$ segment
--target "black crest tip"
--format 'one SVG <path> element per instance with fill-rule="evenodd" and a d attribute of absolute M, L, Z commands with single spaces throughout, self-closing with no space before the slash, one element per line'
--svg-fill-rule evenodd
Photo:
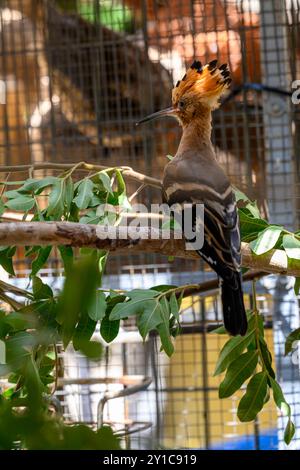
<path fill-rule="evenodd" d="M 217 62 L 217 58 L 216 60 L 212 60 L 210 63 L 209 61 L 208 68 L 210 71 L 215 69 L 218 61 Z"/>
<path fill-rule="evenodd" d="M 192 69 L 196 69 L 198 71 L 202 69 L 202 65 L 200 61 L 195 60 L 192 64 L 191 67 Z"/>
<path fill-rule="evenodd" d="M 227 68 L 227 63 L 222 64 L 219 68 L 220 70 L 224 70 L 224 72 Z"/>

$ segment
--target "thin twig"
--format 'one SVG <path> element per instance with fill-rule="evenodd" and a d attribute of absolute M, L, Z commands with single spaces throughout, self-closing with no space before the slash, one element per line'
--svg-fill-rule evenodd
<path fill-rule="evenodd" d="M 7 182 L 10 176 L 10 174 L 9 172 L 6 176 L 5 182 L 4 182 L 0 184 L 4 184 L 3 185 L 0 191 L 0 197 L 2 196 L 5 190 Z"/>
<path fill-rule="evenodd" d="M 1 280 L 0 281 L 0 290 L 4 292 L 9 292 L 15 294 L 15 295 L 25 297 L 31 299 L 33 298 L 33 294 L 30 292 L 14 285 L 9 284 Z"/>
<path fill-rule="evenodd" d="M 101 165 L 97 165 L 84 162 L 64 164 L 66 163 L 39 162 L 41 163 L 30 164 L 26 165 L 0 166 L 0 173 L 4 173 L 11 172 L 11 173 L 28 171 L 31 167 L 34 170 L 44 169 L 71 170 L 76 166 L 75 170 L 90 171 L 98 171 L 111 169 L 113 168 Z M 135 181 L 139 182 L 143 184 L 161 189 L 162 188 L 162 184 L 160 180 L 152 177 L 147 176 L 134 170 L 130 167 L 126 166 L 116 167 L 122 172 L 123 176 Z"/>
<path fill-rule="evenodd" d="M 143 183 L 144 184 L 141 184 L 135 192 L 128 198 L 129 202 L 133 202 L 132 201 L 136 196 L 137 198 L 138 193 L 139 195 L 140 193 L 147 185 Z"/>
<path fill-rule="evenodd" d="M 219 280 L 220 279 L 217 278 L 210 280 L 202 283 L 195 287 L 187 288 L 184 291 L 184 297 L 188 297 L 195 294 L 200 294 L 219 289 Z M 261 271 L 255 271 L 257 270 L 253 271 L 250 271 L 243 275 L 243 282 L 248 282 L 255 278 L 256 279 L 258 279 L 265 276 L 269 274 L 269 273 Z"/>
<path fill-rule="evenodd" d="M 57 390 L 58 384 L 58 355 L 57 344 L 55 343 L 53 343 L 55 358 L 55 378 L 53 390 L 51 391 L 51 395 L 54 395 Z"/>
<path fill-rule="evenodd" d="M 0 290 L 0 299 L 5 303 L 6 303 L 11 306 L 14 310 L 18 310 L 24 307 L 24 304 L 22 304 L 6 295 L 3 291 Z"/>

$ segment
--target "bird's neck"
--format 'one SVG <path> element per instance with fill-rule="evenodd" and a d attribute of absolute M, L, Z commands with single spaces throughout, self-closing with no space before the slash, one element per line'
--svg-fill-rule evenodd
<path fill-rule="evenodd" d="M 201 111 L 201 113 L 188 123 L 183 123 L 183 132 L 182 136 L 177 153 L 182 155 L 187 150 L 191 150 L 200 151 L 207 148 L 212 149 L 211 138 L 211 109 L 206 109 Z"/>

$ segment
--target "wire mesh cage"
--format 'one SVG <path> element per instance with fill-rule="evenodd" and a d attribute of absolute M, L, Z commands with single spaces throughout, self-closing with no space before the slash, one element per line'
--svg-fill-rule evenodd
<path fill-rule="evenodd" d="M 175 153 L 181 130 L 174 123 L 152 124 L 140 129 L 134 125 L 141 117 L 169 105 L 171 88 L 184 74 L 186 68 L 195 57 L 204 63 L 216 58 L 229 64 L 233 79 L 232 91 L 213 117 L 213 140 L 219 160 L 232 182 L 257 200 L 262 211 L 272 222 L 295 228 L 299 220 L 299 180 L 300 120 L 299 107 L 291 103 L 291 85 L 300 75 L 300 2 L 296 0 L 148 0 L 2 0 L 0 7 L 0 164 L 8 166 L 47 162 L 63 163 L 85 161 L 112 166 L 125 165 L 159 178 L 167 161 L 166 156 Z M 220 401 L 218 397 L 218 379 L 213 376 L 213 367 L 224 340 L 209 332 L 221 319 L 219 292 L 210 292 L 203 295 L 186 299 L 183 307 L 182 333 L 176 341 L 176 352 L 170 360 L 160 353 L 156 337 L 150 337 L 145 345 L 141 343 L 134 324 L 124 323 L 121 338 L 107 350 L 105 360 L 98 364 L 92 363 L 70 351 L 62 355 L 63 375 L 57 395 L 62 404 L 66 419 L 73 422 L 84 421 L 96 426 L 99 419 L 99 401 L 106 399 L 100 419 L 115 425 L 118 432 L 125 434 L 126 445 L 135 448 L 170 448 L 174 447 L 228 449 L 283 448 L 283 423 L 270 403 L 253 425 L 237 422 L 236 409 L 239 392 L 232 398 Z M 300 429 L 299 366 L 283 356 L 283 339 L 292 327 L 298 326 L 298 304 L 292 292 L 290 279 L 269 277 L 261 280 L 258 286 L 260 308 L 267 322 L 268 342 L 275 354 L 277 374 L 294 411 L 294 418 Z M 112 288 L 150 287 L 155 284 L 185 284 L 196 279 L 200 282 L 211 278 L 212 274 L 201 261 L 176 260 L 170 264 L 162 255 L 118 255 L 109 265 L 103 284 Z M 55 284 L 60 282 L 60 268 L 53 257 L 43 275 Z M 137 199 L 145 204 L 160 201 L 160 192 L 148 187 Z M 21 253 L 17 262 L 20 281 L 26 274 L 26 265 Z M 120 391 L 139 384 L 141 388 L 132 395 L 121 396 Z M 245 284 L 245 299 L 251 306 L 251 288 Z M 300 434 L 296 435 L 293 446 L 300 449 Z M 113 379 L 117 376 L 123 379 L 118 383 Z"/>

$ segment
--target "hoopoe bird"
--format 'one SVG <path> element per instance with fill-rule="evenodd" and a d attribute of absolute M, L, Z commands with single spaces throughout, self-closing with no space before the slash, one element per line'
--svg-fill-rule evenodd
<path fill-rule="evenodd" d="M 182 79 L 176 85 L 172 92 L 172 106 L 152 114 L 141 120 L 138 124 L 163 116 L 174 116 L 182 126 L 183 132 L 177 152 L 173 159 L 166 165 L 163 178 L 163 196 L 168 205 L 200 204 L 204 204 L 204 242 L 202 248 L 197 250 L 199 254 L 217 274 L 220 280 L 224 325 L 227 331 L 232 335 L 245 335 L 247 328 L 247 320 L 245 311 L 241 281 L 240 265 L 241 261 L 239 222 L 235 199 L 229 180 L 217 161 L 211 141 L 211 112 L 219 106 L 220 97 L 226 92 L 231 82 L 230 73 L 226 64 L 217 67 L 217 59 L 202 67 L 201 61 L 194 61 Z M 195 231 L 201 227 L 193 217 L 192 224 Z"/>

